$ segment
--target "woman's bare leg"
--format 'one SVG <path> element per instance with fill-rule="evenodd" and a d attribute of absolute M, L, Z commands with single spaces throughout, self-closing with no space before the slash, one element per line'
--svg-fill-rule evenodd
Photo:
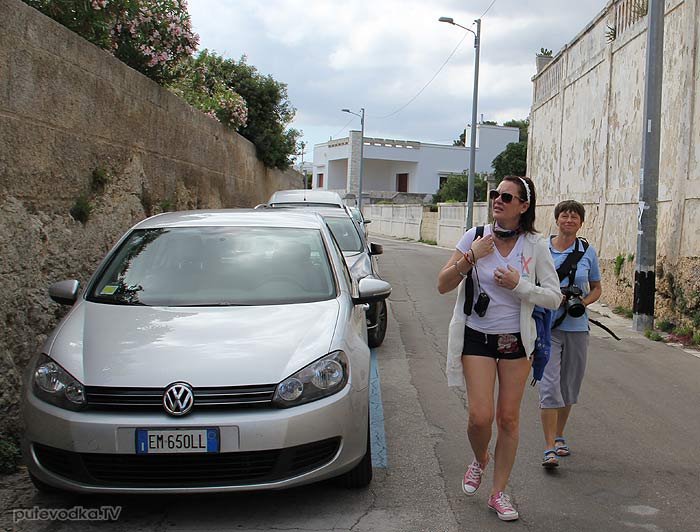
<path fill-rule="evenodd" d="M 462 361 L 467 390 L 468 406 L 468 437 L 475 457 L 482 467 L 486 466 L 489 460 L 488 449 L 492 434 L 492 426 L 494 418 L 494 395 L 497 366 L 495 358 L 481 356 L 463 356 Z"/>
<path fill-rule="evenodd" d="M 519 424 L 520 408 L 526 382 L 533 362 L 526 358 L 513 360 L 499 360 L 497 368 L 499 383 L 499 389 L 496 414 L 498 432 L 495 453 L 494 482 L 491 495 L 505 490 L 515 460 L 519 439 Z"/>

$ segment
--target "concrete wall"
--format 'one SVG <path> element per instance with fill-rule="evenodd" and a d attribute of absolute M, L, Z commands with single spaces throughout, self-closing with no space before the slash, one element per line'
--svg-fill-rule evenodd
<path fill-rule="evenodd" d="M 528 157 L 528 172 L 538 186 L 540 229 L 554 231 L 553 207 L 559 200 L 572 198 L 582 202 L 588 210 L 583 232 L 598 250 L 603 268 L 604 300 L 612 305 L 632 306 L 634 263 L 637 235 L 637 217 L 642 147 L 647 18 L 634 16 L 631 0 L 611 1 L 534 79 Z M 657 246 L 657 317 L 672 319 L 695 317 L 700 324 L 700 230 L 700 140 L 697 133 L 700 120 L 700 58 L 698 51 L 700 28 L 700 0 L 666 0 Z M 607 27 L 616 28 L 616 38 L 611 44 L 606 42 Z M 613 266 L 618 257 L 624 258 L 624 267 L 618 276 Z"/>
<path fill-rule="evenodd" d="M 254 145 L 193 108 L 179 98 L 19 0 L 0 0 L 0 273 L 0 321 L 4 324 L 0 344 L 0 431 L 17 432 L 20 372 L 64 311 L 47 298 L 48 283 L 71 277 L 85 281 L 100 258 L 132 224 L 168 204 L 173 208 L 250 207 L 266 200 L 274 190 L 303 186 L 301 174 L 266 169 L 256 158 Z M 73 220 L 68 211 L 80 194 L 88 194 L 94 210 L 85 225 Z M 95 190 L 91 190 L 92 172 L 99 167 L 108 171 L 109 183 Z"/>

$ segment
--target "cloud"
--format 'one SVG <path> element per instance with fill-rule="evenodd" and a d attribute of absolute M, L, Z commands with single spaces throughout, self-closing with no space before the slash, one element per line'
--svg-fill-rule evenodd
<path fill-rule="evenodd" d="M 304 131 L 304 140 L 311 145 L 327 141 L 330 136 L 345 136 L 350 128 L 359 129 L 359 119 L 344 128 L 350 118 L 341 108 L 367 109 L 366 134 L 371 136 L 451 143 L 470 119 L 474 68 L 474 38 L 463 29 L 438 22 L 439 16 L 448 16 L 468 28 L 489 6 L 492 0 L 440 0 L 429 2 L 418 0 L 356 0 L 342 3 L 326 0 L 190 0 L 189 8 L 195 30 L 200 34 L 202 46 L 234 59 L 244 55 L 259 71 L 287 84 L 290 101 L 297 111 L 293 127 Z M 479 116 L 500 122 L 528 116 L 532 96 L 531 78 L 535 73 L 535 53 L 544 47 L 557 52 L 580 32 L 607 3 L 603 1 L 541 0 L 497 0 L 482 21 L 479 93 Z M 437 77 L 412 103 L 396 114 L 392 114 L 412 99 L 427 84 L 462 39 L 462 43 Z"/>

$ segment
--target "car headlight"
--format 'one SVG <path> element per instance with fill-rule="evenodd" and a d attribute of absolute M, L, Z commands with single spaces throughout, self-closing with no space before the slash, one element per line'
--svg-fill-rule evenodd
<path fill-rule="evenodd" d="M 273 405 L 280 407 L 290 407 L 316 400 L 334 394 L 343 389 L 348 380 L 348 362 L 347 357 L 343 351 L 334 351 L 305 367 L 278 384 L 273 399 Z"/>
<path fill-rule="evenodd" d="M 34 394 L 39 398 L 58 407 L 76 411 L 84 408 L 87 404 L 84 386 L 48 356 L 42 354 L 39 358 L 32 376 L 32 383 Z"/>

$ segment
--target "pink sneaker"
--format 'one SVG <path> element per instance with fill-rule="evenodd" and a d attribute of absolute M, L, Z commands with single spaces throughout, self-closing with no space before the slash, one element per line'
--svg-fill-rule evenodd
<path fill-rule="evenodd" d="M 497 512 L 499 519 L 506 521 L 516 520 L 519 518 L 519 514 L 512 504 L 509 496 L 502 492 L 499 492 L 494 495 L 491 495 L 488 501 L 488 507 Z"/>
<path fill-rule="evenodd" d="M 469 496 L 474 495 L 481 483 L 483 473 L 483 469 L 480 463 L 474 460 L 469 466 L 464 476 L 462 487 L 464 493 Z"/>

